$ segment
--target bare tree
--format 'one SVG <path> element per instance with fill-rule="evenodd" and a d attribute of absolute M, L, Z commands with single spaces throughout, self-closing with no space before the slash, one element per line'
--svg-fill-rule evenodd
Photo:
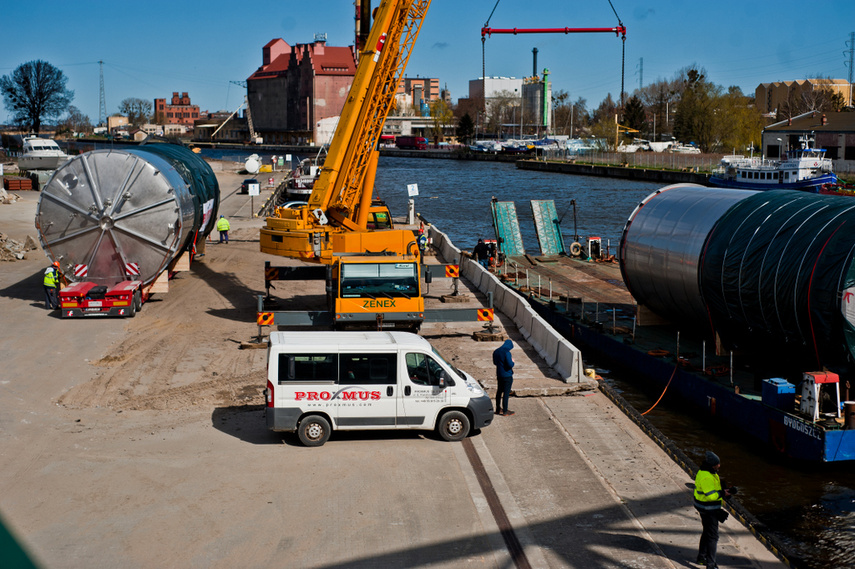
<path fill-rule="evenodd" d="M 811 79 L 809 84 L 803 85 L 795 83 L 788 87 L 787 98 L 780 103 L 777 114 L 777 120 L 785 120 L 809 112 L 830 112 L 842 110 L 846 99 L 839 93 L 835 93 L 832 87 L 834 81 L 830 78 L 820 78 Z"/>
<path fill-rule="evenodd" d="M 152 103 L 148 100 L 137 98 L 126 98 L 119 104 L 119 110 L 122 115 L 127 116 L 129 124 L 134 126 L 138 126 L 147 123 L 152 113 Z"/>
<path fill-rule="evenodd" d="M 63 131 L 72 133 L 87 132 L 92 132 L 92 125 L 89 117 L 81 112 L 77 107 L 70 105 L 68 108 L 68 116 L 62 121 L 61 126 Z"/>
<path fill-rule="evenodd" d="M 43 119 L 60 116 L 68 107 L 74 96 L 74 92 L 66 88 L 67 79 L 61 70 L 42 60 L 35 60 L 18 66 L 11 75 L 0 77 L 0 88 L 6 108 L 12 112 L 16 122 L 30 127 L 33 132 L 39 133 Z"/>
<path fill-rule="evenodd" d="M 656 82 L 648 84 L 635 92 L 647 109 L 649 115 L 648 124 L 651 140 L 655 140 L 657 134 L 671 133 L 673 124 L 671 117 L 676 109 L 676 104 L 679 99 L 680 89 L 677 80 L 658 79 Z"/>
<path fill-rule="evenodd" d="M 512 92 L 507 90 L 503 90 L 496 93 L 488 99 L 486 104 L 487 114 L 488 128 L 497 134 L 501 134 L 504 126 L 511 124 L 512 118 L 515 114 L 514 110 L 519 104 L 519 98 Z"/>

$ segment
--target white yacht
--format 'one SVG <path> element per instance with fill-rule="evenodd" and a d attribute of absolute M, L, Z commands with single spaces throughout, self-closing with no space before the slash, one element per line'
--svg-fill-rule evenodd
<path fill-rule="evenodd" d="M 20 170 L 54 170 L 71 158 L 59 147 L 55 140 L 37 137 L 26 137 L 23 142 L 23 153 L 18 160 L 18 166 Z"/>

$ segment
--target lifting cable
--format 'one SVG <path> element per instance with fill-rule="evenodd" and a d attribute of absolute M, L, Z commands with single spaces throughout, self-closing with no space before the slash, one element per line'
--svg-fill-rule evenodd
<path fill-rule="evenodd" d="M 482 40 L 482 89 L 484 88 L 483 83 L 486 77 L 485 68 L 485 37 L 482 33 L 481 42 Z M 493 9 L 485 22 L 484 27 L 489 27 L 489 22 L 491 18 L 499 4 L 500 0 L 497 0 L 495 5 Z M 482 94 L 486 99 L 486 91 Z"/>
<path fill-rule="evenodd" d="M 622 52 L 621 75 L 621 81 L 620 104 L 622 108 L 624 105 L 624 87 L 625 65 L 625 46 L 626 36 L 625 33 L 622 37 Z M 613 11 L 620 27 L 623 27 L 623 24 L 613 5 L 612 1 L 608 0 L 609 4 Z"/>

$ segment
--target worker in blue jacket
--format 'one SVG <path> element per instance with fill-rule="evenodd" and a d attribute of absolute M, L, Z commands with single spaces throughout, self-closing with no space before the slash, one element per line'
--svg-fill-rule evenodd
<path fill-rule="evenodd" d="M 515 363 L 510 352 L 513 347 L 513 342 L 507 339 L 502 345 L 493 352 L 493 362 L 496 367 L 497 383 L 498 383 L 496 397 L 496 415 L 509 416 L 515 413 L 508 409 L 508 403 L 513 381 L 513 368 Z"/>

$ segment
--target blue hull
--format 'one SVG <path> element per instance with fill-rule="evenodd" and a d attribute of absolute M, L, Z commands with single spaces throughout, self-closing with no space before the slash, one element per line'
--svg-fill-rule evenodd
<path fill-rule="evenodd" d="M 633 370 L 633 375 L 651 384 L 664 388 L 671 376 L 676 373 L 668 389 L 718 425 L 738 429 L 756 440 L 791 458 L 808 461 L 838 462 L 855 459 L 855 430 L 826 430 L 796 416 L 764 404 L 757 399 L 735 393 L 731 388 L 717 383 L 689 370 L 678 368 L 675 373 L 675 364 L 636 349 L 619 338 L 598 331 L 582 323 L 576 322 L 538 302 L 530 300 L 532 307 L 559 332 L 575 345 L 603 359 L 620 361 L 621 365 Z"/>
<path fill-rule="evenodd" d="M 710 184 L 719 187 L 738 189 L 743 189 L 760 191 L 773 190 L 797 190 L 818 193 L 818 189 L 823 185 L 837 183 L 837 175 L 831 173 L 819 177 L 792 183 L 762 183 L 725 178 L 714 175 L 709 178 Z"/>

